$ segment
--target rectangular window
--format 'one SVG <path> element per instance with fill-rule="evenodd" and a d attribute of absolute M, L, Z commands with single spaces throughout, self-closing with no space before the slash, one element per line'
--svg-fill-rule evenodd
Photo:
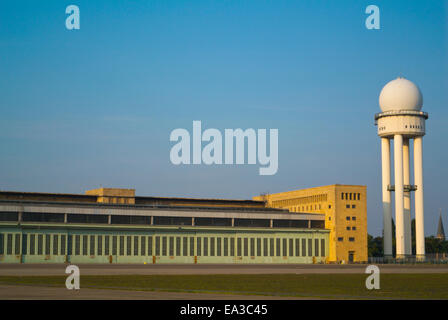
<path fill-rule="evenodd" d="M 210 239 L 210 256 L 215 256 L 215 238 L 213 237 L 211 238 Z"/>
<path fill-rule="evenodd" d="M 94 235 L 90 235 L 90 255 L 93 256 L 95 255 L 95 237 Z"/>
<path fill-rule="evenodd" d="M 269 239 L 265 238 L 263 240 L 263 256 L 268 256 L 268 240 Z"/>
<path fill-rule="evenodd" d="M 131 240 L 131 236 L 127 236 L 126 239 L 127 237 L 126 241 L 127 239 L 126 244 L 126 255 L 129 256 L 131 255 L 131 246 L 132 244 Z"/>
<path fill-rule="evenodd" d="M 289 239 L 289 255 L 290 257 L 294 256 L 294 243 L 293 239 Z"/>
<path fill-rule="evenodd" d="M 350 217 L 348 216 L 346 216 L 346 220 L 349 221 L 350 221 Z"/>
<path fill-rule="evenodd" d="M 235 238 L 231 238 L 230 241 L 230 256 L 233 256 L 231 257 L 235 256 Z"/>
<path fill-rule="evenodd" d="M 22 237 L 22 254 L 28 254 L 28 236 L 27 234 L 23 234 Z M 0 241 L 0 245 L 1 247 L 1 243 Z M 0 247 L 0 251 L 2 250 Z"/>
<path fill-rule="evenodd" d="M 346 208 L 350 208 L 350 205 L 348 204 L 346 204 Z"/>
<path fill-rule="evenodd" d="M 188 254 L 188 239 L 187 237 L 183 237 L 183 256 L 187 256 Z"/>
<path fill-rule="evenodd" d="M 104 238 L 104 253 L 107 257 L 109 254 L 109 235 L 105 235 Z"/>
<path fill-rule="evenodd" d="M 119 254 L 120 256 L 124 256 L 125 244 L 124 245 L 125 240 L 125 237 L 124 236 L 120 236 L 120 250 Z"/>
<path fill-rule="evenodd" d="M 325 240 L 323 239 L 321 239 L 321 256 L 324 257 L 325 255 Z"/>
<path fill-rule="evenodd" d="M 222 254 L 222 238 L 218 237 L 217 240 L 217 256 L 221 256 Z"/>
<path fill-rule="evenodd" d="M 352 242 L 356 241 L 355 240 L 355 238 L 353 237 L 349 237 L 349 241 Z"/>
<path fill-rule="evenodd" d="M 348 226 L 347 225 L 346 230 L 350 230 L 350 226 Z"/>
<path fill-rule="evenodd" d="M 200 237 L 197 237 L 197 256 L 201 256 L 202 252 L 201 239 Z"/>
<path fill-rule="evenodd" d="M 228 256 L 228 251 L 229 253 L 228 248 L 228 238 L 226 238 L 228 237 L 224 238 L 224 256 Z"/>
<path fill-rule="evenodd" d="M 139 236 L 134 236 L 134 256 L 138 256 L 139 254 Z"/>
<path fill-rule="evenodd" d="M 67 255 L 72 255 L 73 251 L 73 239 L 74 239 L 73 235 L 69 234 L 67 238 Z"/>
<path fill-rule="evenodd" d="M 338 241 L 341 242 L 343 241 L 343 237 L 338 237 Z"/>
<path fill-rule="evenodd" d="M 148 236 L 148 256 L 152 256 L 153 254 L 153 238 L 152 236 Z"/>
<path fill-rule="evenodd" d="M 0 234 L 0 255 L 4 255 L 4 234 Z"/>
<path fill-rule="evenodd" d="M 237 240 L 237 256 L 242 256 L 242 240 L 243 239 L 239 238 Z"/>
<path fill-rule="evenodd" d="M 257 256 L 259 256 L 260 258 L 261 254 L 261 248 L 262 250 L 261 245 L 262 241 L 261 243 L 261 238 L 257 238 Z"/>
<path fill-rule="evenodd" d="M 160 256 L 160 236 L 156 236 L 155 241 L 155 252 L 156 250 L 155 254 L 156 256 Z"/>
<path fill-rule="evenodd" d="M 248 256 L 249 252 L 248 254 L 248 248 L 249 250 L 248 245 L 248 238 L 244 238 L 244 256 Z"/>
<path fill-rule="evenodd" d="M 270 246 L 269 250 L 270 256 L 274 256 L 275 252 L 274 251 L 274 239 L 272 238 L 270 238 Z"/>
<path fill-rule="evenodd" d="M 308 256 L 312 256 L 312 239 L 308 239 Z"/>
<path fill-rule="evenodd" d="M 255 238 L 250 238 L 250 256 L 255 256 Z"/>
<path fill-rule="evenodd" d="M 87 235 L 83 235 L 82 242 L 83 240 L 83 246 L 82 244 L 83 251 L 82 255 L 88 255 L 88 237 Z"/>
<path fill-rule="evenodd" d="M 40 234 L 38 236 L 38 251 L 37 249 L 38 255 L 42 255 L 43 253 L 43 236 L 44 235 Z"/>
<path fill-rule="evenodd" d="M 300 256 L 300 239 L 295 239 L 295 255 L 296 257 Z"/>
<path fill-rule="evenodd" d="M 190 256 L 194 256 L 195 255 L 194 252 L 194 237 L 190 237 Z"/>
<path fill-rule="evenodd" d="M 45 235 L 45 255 L 50 255 L 50 249 L 51 239 L 50 235 L 46 234 L 48 235 Z"/>
<path fill-rule="evenodd" d="M 208 239 L 209 238 L 205 237 L 202 239 L 204 240 L 203 249 L 203 254 L 204 256 L 208 256 Z"/>
<path fill-rule="evenodd" d="M 315 248 L 315 255 L 316 257 L 319 256 L 319 239 L 315 239 L 314 250 Z"/>
<path fill-rule="evenodd" d="M 181 239 L 180 237 L 176 237 L 176 256 L 181 256 Z"/>
<path fill-rule="evenodd" d="M 174 237 L 169 237 L 169 256 L 174 256 Z"/>
<path fill-rule="evenodd" d="M 30 255 L 34 255 L 35 253 L 35 234 L 31 234 L 30 237 Z M 3 249 L 3 245 L 2 243 L 1 249 Z M 2 239 L 3 241 L 3 235 L 1 235 Z"/>
<path fill-rule="evenodd" d="M 344 193 L 341 193 L 341 200 L 344 200 Z"/>
<path fill-rule="evenodd" d="M 352 200 L 352 193 L 349 194 L 349 199 Z"/>
<path fill-rule="evenodd" d="M 352 209 L 356 208 L 356 205 L 352 205 Z"/>
<path fill-rule="evenodd" d="M 167 254 L 167 237 L 162 237 L 162 256 L 166 256 Z"/>
<path fill-rule="evenodd" d="M 287 239 L 282 239 L 282 254 L 285 258 L 287 255 Z"/>
<path fill-rule="evenodd" d="M 117 236 L 112 236 L 112 255 L 117 255 L 118 247 L 118 245 Z"/>
<path fill-rule="evenodd" d="M 53 235 L 53 255 L 58 255 L 58 235 Z"/>
<path fill-rule="evenodd" d="M 360 193 L 358 193 L 357 196 L 357 200 L 360 200 Z"/>
<path fill-rule="evenodd" d="M 146 256 L 146 236 L 140 236 L 140 240 L 141 246 L 140 245 L 141 251 L 141 256 Z"/>
<path fill-rule="evenodd" d="M 354 226 L 353 225 L 352 230 L 356 230 L 356 227 Z"/>
<path fill-rule="evenodd" d="M 15 250 L 14 250 L 16 255 L 19 255 L 20 253 L 20 234 L 15 234 Z"/>
<path fill-rule="evenodd" d="M 67 254 L 66 253 L 66 235 L 61 235 L 60 239 L 61 241 L 60 245 L 61 249 L 60 251 L 62 256 L 63 255 Z"/>
<path fill-rule="evenodd" d="M 279 238 L 277 238 L 276 241 L 276 256 L 280 256 L 281 254 L 281 242 Z"/>
<path fill-rule="evenodd" d="M 352 220 L 355 221 L 356 219 L 355 215 L 353 218 L 352 216 Z"/>
<path fill-rule="evenodd" d="M 103 244 L 103 236 L 101 235 L 99 235 L 97 241 L 97 255 L 102 256 L 103 254 L 102 246 Z"/>
<path fill-rule="evenodd" d="M 81 238 L 81 236 L 79 235 L 75 235 L 75 255 L 79 256 L 80 254 Z"/>

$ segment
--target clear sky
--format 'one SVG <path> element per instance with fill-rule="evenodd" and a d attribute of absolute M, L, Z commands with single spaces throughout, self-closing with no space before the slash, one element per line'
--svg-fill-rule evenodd
<path fill-rule="evenodd" d="M 373 115 L 379 111 L 378 98 L 381 87 L 399 75 L 415 82 L 424 94 L 424 110 L 430 113 L 424 144 L 425 226 L 427 236 L 436 232 L 439 208 L 443 208 L 444 222 L 448 225 L 448 155 L 447 4 L 442 1 L 304 1 L 153 1 L 17 1 L 0 2 L 0 190 L 79 193 L 98 186 L 135 188 L 137 195 L 176 196 L 247 199 L 264 192 L 277 192 L 336 183 L 368 185 L 368 232 L 378 236 L 382 230 L 380 140 L 376 133 Z M 175 166 L 170 162 L 169 153 L 173 143 L 168 140 L 171 130 L 178 128 L 192 129 L 192 120 L 201 120 L 203 128 L 277 128 L 279 132 L 279 170 L 275 176 L 258 176 L 259 165 L 229 166 Z M 81 29 L 70 31 L 65 28 L 65 7 L 74 3 L 80 7 Z M 380 8 L 381 30 L 367 30 L 365 8 L 372 3 Z"/>

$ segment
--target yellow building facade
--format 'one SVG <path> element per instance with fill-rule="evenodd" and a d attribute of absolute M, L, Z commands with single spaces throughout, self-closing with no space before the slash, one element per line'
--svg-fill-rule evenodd
<path fill-rule="evenodd" d="M 254 200 L 265 201 L 267 207 L 287 209 L 291 212 L 299 214 L 310 213 L 321 214 L 325 215 L 325 228 L 330 230 L 329 243 L 329 251 L 328 262 L 365 262 L 368 260 L 367 237 L 367 197 L 366 186 L 354 185 L 342 185 L 337 184 L 331 185 L 258 196 L 253 198 Z"/>

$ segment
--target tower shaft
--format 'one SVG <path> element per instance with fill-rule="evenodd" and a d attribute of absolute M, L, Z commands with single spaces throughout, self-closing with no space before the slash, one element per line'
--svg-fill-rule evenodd
<path fill-rule="evenodd" d="M 409 189 L 404 192 L 404 238 L 404 247 L 405 245 L 404 251 L 406 256 L 412 255 L 412 246 L 411 223 L 411 193 Z M 409 138 L 405 138 L 403 141 L 403 181 L 404 185 L 409 186 L 410 184 L 410 159 L 409 142 Z"/>
<path fill-rule="evenodd" d="M 390 142 L 389 138 L 381 138 L 382 154 L 382 192 L 383 214 L 383 232 L 384 252 L 384 256 L 388 257 L 392 257 L 392 218 L 391 197 L 391 193 L 388 189 L 391 180 L 390 153 Z"/>
<path fill-rule="evenodd" d="M 424 192 L 423 183 L 423 162 L 422 137 L 420 136 L 414 138 L 414 178 L 417 189 L 415 193 L 415 211 L 416 233 L 416 254 L 418 259 L 424 259 L 425 255 L 425 248 L 424 225 L 424 203 L 423 196 Z"/>
<path fill-rule="evenodd" d="M 403 136 L 397 133 L 394 137 L 394 165 L 395 187 L 395 213 L 396 235 L 396 258 L 403 258 L 405 254 L 404 247 L 404 215 L 403 217 L 404 209 L 404 194 L 403 171 Z"/>

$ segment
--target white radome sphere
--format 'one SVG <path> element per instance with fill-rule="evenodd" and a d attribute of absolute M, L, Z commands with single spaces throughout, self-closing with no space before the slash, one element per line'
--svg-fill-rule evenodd
<path fill-rule="evenodd" d="M 379 99 L 379 104 L 382 112 L 391 111 L 409 110 L 416 111 L 420 111 L 422 107 L 423 103 L 423 97 L 419 88 L 412 82 L 404 78 L 400 77 L 396 79 L 391 81 L 384 86 L 380 94 Z"/>

